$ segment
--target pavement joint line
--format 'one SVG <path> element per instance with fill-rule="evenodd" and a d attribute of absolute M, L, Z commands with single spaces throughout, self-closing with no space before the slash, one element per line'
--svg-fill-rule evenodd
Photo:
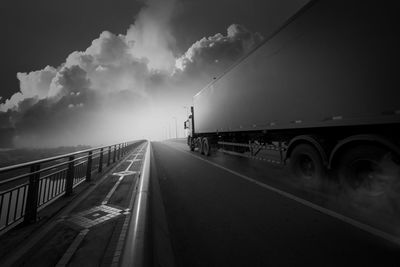
<path fill-rule="evenodd" d="M 56 267 L 62 267 L 66 266 L 71 259 L 74 254 L 78 248 L 80 244 L 83 240 L 86 235 L 89 231 L 89 229 L 85 229 L 81 231 L 80 232 L 75 238 L 62 257 L 57 264 Z"/>
<path fill-rule="evenodd" d="M 184 150 L 174 147 L 168 143 L 164 143 L 169 147 L 175 150 L 182 152 L 216 167 L 226 171 L 245 180 L 290 199 L 315 210 L 344 222 L 378 237 L 382 238 L 386 240 L 394 243 L 400 246 L 400 238 L 391 235 L 381 230 L 375 228 L 371 226 L 355 220 L 351 218 L 336 212 L 328 209 L 296 196 L 261 182 L 232 170 L 221 165 L 208 160 Z"/>
<path fill-rule="evenodd" d="M 57 213 L 53 219 L 49 221 L 42 226 L 30 237 L 28 241 L 23 244 L 19 249 L 8 258 L 1 262 L 2 266 L 10 266 L 14 263 L 22 256 L 23 256 L 31 249 L 48 233 L 59 223 L 59 217 L 67 217 L 70 212 L 84 199 L 88 196 L 115 170 L 125 161 L 122 160 L 118 162 L 117 161 L 116 165 L 100 176 L 98 181 L 92 187 L 88 187 L 84 192 L 75 198 L 71 200 L 71 202 Z M 126 155 L 125 159 L 132 155 L 133 151 Z"/>

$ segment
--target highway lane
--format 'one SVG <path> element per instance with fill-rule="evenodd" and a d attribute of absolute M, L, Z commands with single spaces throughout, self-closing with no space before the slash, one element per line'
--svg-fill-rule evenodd
<path fill-rule="evenodd" d="M 176 262 L 180 266 L 335 266 L 352 264 L 370 266 L 398 266 L 399 249 L 397 245 L 375 236 L 347 223 L 327 215 L 259 185 L 248 181 L 239 176 L 192 156 L 187 148 L 182 144 L 170 142 L 168 143 L 152 143 L 153 153 L 151 179 L 158 179 L 164 204 Z M 239 168 L 241 174 L 247 175 L 258 170 L 234 158 L 235 166 Z M 262 170 L 264 176 L 269 177 L 272 185 L 277 178 L 272 176 L 282 173 L 279 168 L 270 167 Z M 224 157 L 210 158 L 214 163 L 224 161 Z M 225 162 L 227 167 L 233 162 L 229 159 Z"/>

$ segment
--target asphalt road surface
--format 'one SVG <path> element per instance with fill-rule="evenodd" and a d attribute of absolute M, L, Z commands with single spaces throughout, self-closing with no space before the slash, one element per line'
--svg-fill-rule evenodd
<path fill-rule="evenodd" d="M 303 203 L 300 198 L 296 200 L 273 190 L 285 171 L 270 165 L 261 169 L 245 160 L 226 155 L 218 155 L 207 158 L 189 150 L 185 144 L 173 142 L 152 142 L 153 151 L 151 179 L 158 179 L 168 224 L 175 261 L 178 266 L 399 266 L 400 250 L 398 245 Z M 280 190 L 285 191 L 285 185 L 280 184 Z M 291 187 L 287 185 L 287 191 L 294 193 Z M 260 177 L 253 180 L 245 177 Z"/>

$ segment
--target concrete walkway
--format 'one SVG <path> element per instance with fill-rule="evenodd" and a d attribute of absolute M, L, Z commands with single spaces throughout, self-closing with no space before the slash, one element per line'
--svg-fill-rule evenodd
<path fill-rule="evenodd" d="M 0 266 L 118 266 L 130 220 L 138 179 L 140 174 L 147 145 L 147 141 L 139 145 L 111 170 L 81 192 L 76 194 L 73 200 L 39 228 L 30 232 L 23 228 L 13 230 L 14 233 L 7 235 L 12 241 L 2 240 L 2 250 L 6 251 L 0 260 Z M 15 242 L 19 239 L 18 246 Z"/>

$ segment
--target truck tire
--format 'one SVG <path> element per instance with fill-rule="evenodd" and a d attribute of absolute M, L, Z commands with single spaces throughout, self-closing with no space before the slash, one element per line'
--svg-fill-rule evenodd
<path fill-rule="evenodd" d="M 199 149 L 199 153 L 202 154 L 203 154 L 203 143 L 201 137 L 200 137 L 198 138 L 197 139 L 197 145 Z"/>
<path fill-rule="evenodd" d="M 290 157 L 290 166 L 292 173 L 296 176 L 309 183 L 318 184 L 321 180 L 321 179 L 325 174 L 325 168 L 321 157 L 317 149 L 312 146 L 313 145 L 307 144 L 299 144 L 294 148 Z"/>
<path fill-rule="evenodd" d="M 190 147 L 190 151 L 194 151 L 195 149 L 195 144 L 191 136 L 189 136 L 188 139 L 188 146 Z"/>
<path fill-rule="evenodd" d="M 190 146 L 190 151 L 195 151 L 195 145 L 192 143 Z"/>
<path fill-rule="evenodd" d="M 203 154 L 207 156 L 210 156 L 211 149 L 209 139 L 206 137 L 202 139 Z"/>
<path fill-rule="evenodd" d="M 350 203 L 359 207 L 370 208 L 375 207 L 383 202 L 378 200 L 388 200 L 393 204 L 397 205 L 396 209 L 400 208 L 398 201 L 400 194 L 400 183 L 399 179 L 400 169 L 400 165 L 395 163 L 394 156 L 389 150 L 381 146 L 373 144 L 365 144 L 351 147 L 344 152 L 339 160 L 337 173 L 342 191 L 348 199 L 352 202 Z"/>

